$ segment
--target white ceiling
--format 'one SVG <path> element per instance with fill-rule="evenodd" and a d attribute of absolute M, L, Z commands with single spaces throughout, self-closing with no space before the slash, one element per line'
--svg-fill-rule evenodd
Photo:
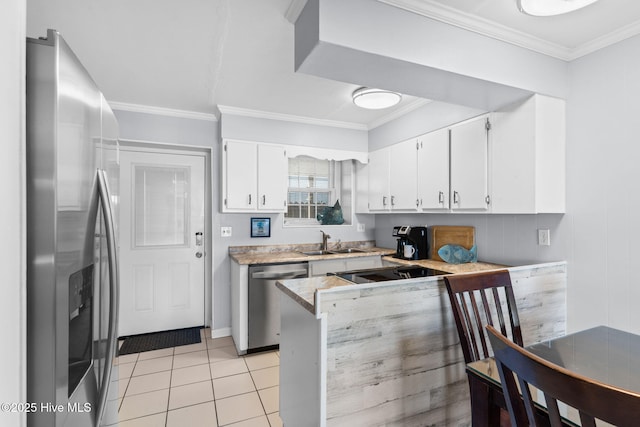
<path fill-rule="evenodd" d="M 429 101 L 406 96 L 400 105 L 391 109 L 375 111 L 362 110 L 352 104 L 350 95 L 358 86 L 295 73 L 293 67 L 293 25 L 286 15 L 304 2 L 297 0 L 28 0 L 27 36 L 44 37 L 47 28 L 58 29 L 100 86 L 108 100 L 118 108 L 143 109 L 170 114 L 210 117 L 217 112 L 216 105 L 226 106 L 237 112 L 263 112 L 273 115 L 298 116 L 334 125 L 368 129 Z M 640 2 L 636 0 L 603 0 L 582 10 L 559 17 L 539 18 L 522 15 L 516 9 L 515 0 L 378 0 L 383 2 L 567 60 L 574 58 L 640 32 Z"/>

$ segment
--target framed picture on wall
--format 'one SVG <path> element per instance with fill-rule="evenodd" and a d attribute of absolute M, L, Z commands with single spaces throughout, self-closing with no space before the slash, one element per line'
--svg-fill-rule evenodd
<path fill-rule="evenodd" d="M 270 218 L 251 218 L 251 237 L 270 237 Z"/>

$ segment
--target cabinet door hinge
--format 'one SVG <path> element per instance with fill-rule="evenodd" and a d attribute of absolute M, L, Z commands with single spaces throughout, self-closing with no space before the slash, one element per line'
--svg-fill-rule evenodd
<path fill-rule="evenodd" d="M 227 200 L 225 197 L 224 201 L 224 205 L 227 206 Z"/>
<path fill-rule="evenodd" d="M 486 120 L 485 127 L 487 131 L 491 130 L 491 123 L 488 117 Z"/>
<path fill-rule="evenodd" d="M 225 143 L 223 148 L 224 148 L 225 153 L 227 150 L 227 143 Z"/>
<path fill-rule="evenodd" d="M 487 205 L 490 205 L 491 201 L 490 197 L 488 194 L 485 198 L 485 201 Z"/>

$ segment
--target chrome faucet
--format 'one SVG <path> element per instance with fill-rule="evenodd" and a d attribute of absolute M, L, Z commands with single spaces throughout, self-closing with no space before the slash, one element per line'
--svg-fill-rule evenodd
<path fill-rule="evenodd" d="M 327 251 L 328 249 L 328 240 L 331 236 L 324 232 L 325 231 L 320 230 L 323 236 L 322 239 L 322 248 L 320 248 L 324 251 Z"/>

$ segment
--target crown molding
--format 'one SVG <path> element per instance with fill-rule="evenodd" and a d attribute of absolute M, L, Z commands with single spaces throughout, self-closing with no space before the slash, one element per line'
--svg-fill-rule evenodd
<path fill-rule="evenodd" d="M 295 24 L 300 14 L 304 8 L 308 0 L 291 0 L 291 1 L 285 13 L 285 17 L 290 23 Z"/>
<path fill-rule="evenodd" d="M 313 118 L 286 114 L 262 111 L 230 106 L 218 105 L 218 108 L 222 114 L 228 114 L 247 117 L 267 119 L 292 122 L 297 123 L 331 127 L 342 128 L 357 130 L 368 130 L 367 126 L 362 124 Z"/>
<path fill-rule="evenodd" d="M 414 13 L 486 36 L 566 61 L 571 58 L 571 50 L 567 48 L 530 35 L 476 15 L 469 14 L 448 6 L 428 0 L 377 0 L 380 2 Z"/>
<path fill-rule="evenodd" d="M 566 61 L 571 61 L 628 38 L 640 34 L 640 21 L 625 26 L 610 33 L 574 48 L 568 48 L 497 23 L 453 8 L 431 0 L 377 0 L 380 2 L 448 24 L 458 27 L 543 54 Z"/>
<path fill-rule="evenodd" d="M 610 33 L 582 45 L 573 50 L 571 55 L 570 60 L 576 59 L 616 43 L 637 35 L 640 34 L 640 22 L 636 22 L 620 28 Z"/>
<path fill-rule="evenodd" d="M 167 108 L 143 105 L 108 101 L 108 103 L 112 109 L 116 110 L 134 112 L 175 117 L 199 120 L 214 121 L 214 122 L 218 121 L 218 117 L 214 114 L 203 113 L 191 111 L 172 109 Z"/>

